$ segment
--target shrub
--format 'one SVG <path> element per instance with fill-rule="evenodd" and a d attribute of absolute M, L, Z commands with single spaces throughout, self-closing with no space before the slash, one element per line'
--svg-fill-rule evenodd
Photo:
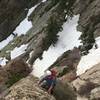
<path fill-rule="evenodd" d="M 60 25 L 59 24 L 55 18 L 53 17 L 51 17 L 48 22 L 48 26 L 46 28 L 46 36 L 47 34 L 46 39 L 44 43 L 44 45 L 45 47 L 52 44 L 54 47 L 57 41 L 59 36 L 58 33 L 60 31 L 62 31 L 62 26 Z"/>

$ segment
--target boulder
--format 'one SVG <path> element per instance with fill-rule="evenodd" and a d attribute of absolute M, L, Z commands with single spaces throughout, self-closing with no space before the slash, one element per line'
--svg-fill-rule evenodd
<path fill-rule="evenodd" d="M 0 67 L 0 93 L 1 93 L 6 89 L 22 78 L 28 76 L 26 75 L 30 75 L 28 74 L 33 70 L 23 61 L 25 60 L 21 59 L 17 58 L 18 59 L 15 59 L 11 61 L 6 65 L 2 67 Z"/>

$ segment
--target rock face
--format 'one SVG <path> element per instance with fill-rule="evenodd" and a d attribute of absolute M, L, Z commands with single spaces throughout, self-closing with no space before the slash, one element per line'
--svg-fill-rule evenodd
<path fill-rule="evenodd" d="M 83 0 L 85 1 L 81 0 L 76 0 L 76 3 L 74 5 L 74 13 L 76 14 L 80 14 L 80 16 L 78 24 L 78 30 L 82 32 L 81 38 L 82 40 L 83 45 L 84 45 L 83 49 L 88 51 L 88 50 L 92 48 L 92 47 L 95 42 L 94 38 L 98 37 L 99 35 L 100 37 L 100 31 L 99 33 L 100 29 L 100 0 L 93 0 L 95 1 L 91 0 Z"/>
<path fill-rule="evenodd" d="M 29 53 L 32 51 L 33 51 L 33 53 L 30 59 L 29 59 L 29 63 L 32 64 L 33 64 L 35 60 L 39 57 L 41 58 L 42 55 L 44 50 L 47 50 L 51 44 L 50 42 L 50 44 L 46 44 L 46 42 L 50 40 L 48 39 L 47 38 L 47 29 L 46 27 L 48 26 L 48 22 L 51 18 L 52 17 L 56 20 L 58 25 L 60 26 L 64 23 L 66 14 L 64 13 L 66 12 L 58 10 L 60 11 L 59 14 L 57 10 L 58 6 L 58 3 L 60 2 L 56 2 L 56 3 L 51 0 L 48 0 L 45 2 L 40 3 L 37 7 L 29 17 L 28 19 L 32 22 L 33 26 L 29 31 L 28 34 L 30 35 L 26 35 L 27 37 L 27 39 L 25 39 L 29 44 L 26 52 L 23 56 L 22 54 L 22 58 L 29 58 Z M 13 23 L 10 23 L 10 21 L 6 23 L 2 22 L 3 23 L 0 29 L 1 32 L 0 33 L 1 37 L 0 35 L 1 40 L 2 40 L 7 37 L 7 36 L 11 34 L 12 30 L 14 30 L 17 25 L 24 19 L 26 15 L 25 14 L 24 18 L 21 17 L 23 17 L 22 12 L 24 13 L 25 12 L 29 12 L 25 9 L 27 8 L 28 9 L 35 5 L 42 0 L 30 0 L 30 2 L 27 0 L 22 0 L 19 2 L 15 0 L 15 1 L 10 0 L 11 2 L 8 2 L 9 5 L 7 5 L 6 3 L 5 6 L 6 4 L 9 8 L 9 6 L 10 5 L 11 7 L 11 11 L 10 11 L 11 13 L 8 12 L 9 17 L 3 17 L 5 21 L 6 18 L 7 22 L 10 16 L 10 14 L 13 18 L 14 16 L 14 19 L 11 18 L 11 22 Z M 6 28 L 5 30 L 5 27 L 10 29 L 9 30 L 9 32 Z M 4 24 L 9 24 L 8 27 Z M 17 16 L 16 11 L 19 14 Z M 2 3 L 5 1 L 2 0 L 2 1 Z M 16 3 L 16 6 L 13 5 Z M 11 5 L 9 4 L 9 3 L 13 4 Z M 0 3 L 2 6 L 3 4 L 2 4 Z M 21 15 L 19 15 L 20 12 Z M 55 18 L 58 17 L 58 19 Z M 22 8 L 21 6 L 22 3 Z M 23 19 L 19 19 L 21 18 L 22 18 Z M 60 27 L 59 28 L 61 31 Z M 56 34 L 58 33 L 57 31 Z M 44 46 L 45 43 L 46 45 Z M 18 12 L 17 10 L 18 8 Z M 16 10 L 14 11 L 12 10 Z M 4 16 L 3 14 L 2 16 Z M 7 16 L 6 14 L 5 16 Z M 12 21 L 13 19 L 14 21 Z M 14 7 L 16 8 L 13 8 Z M 15 15 L 16 13 L 16 16 Z M 2 20 L 3 22 L 3 19 Z M 16 22 L 17 21 L 19 22 Z M 15 25 L 12 25 L 13 24 Z M 12 12 L 13 11 L 13 13 Z M 13 16 L 12 15 L 13 14 Z"/>
<path fill-rule="evenodd" d="M 2 100 L 55 100 L 55 98 L 44 91 L 38 87 L 37 83 L 37 79 L 30 75 L 30 76 L 27 77 L 21 80 L 15 84 L 9 89 L 7 94 L 4 95 L 4 97 L 2 97 Z"/>
<path fill-rule="evenodd" d="M 60 57 L 59 57 L 55 63 L 49 67 L 49 69 L 53 69 L 53 68 L 57 70 L 58 74 L 58 78 L 59 77 L 64 81 L 70 82 L 74 80 L 76 78 L 76 74 L 77 66 L 80 60 L 81 55 L 80 54 L 80 50 L 78 48 L 74 48 L 72 51 L 70 50 L 66 52 Z"/>
<path fill-rule="evenodd" d="M 78 29 L 83 32 L 84 30 L 84 28 L 90 27 L 90 29 L 91 27 L 90 31 L 92 31 L 91 28 L 92 29 L 92 25 L 93 25 L 93 32 L 95 36 L 96 37 L 100 36 L 99 31 L 100 26 L 99 28 L 99 26 L 100 22 L 99 24 L 100 10 L 99 9 L 100 5 L 100 1 L 98 0 L 93 1 L 91 0 L 84 1 L 80 0 L 77 0 L 74 6 L 75 6 L 74 10 L 75 14 L 80 14 L 79 25 L 78 26 L 79 28 Z M 87 31 L 89 31 L 89 30 L 88 28 Z"/>
<path fill-rule="evenodd" d="M 21 59 L 17 58 L 19 59 L 15 59 L 10 62 L 6 65 L 2 67 L 0 67 L 0 94 L 6 89 L 22 78 L 28 75 L 32 70 L 33 69 L 30 69 L 28 65 Z"/>
<path fill-rule="evenodd" d="M 27 38 L 29 45 L 26 52 L 22 57 L 23 58 L 29 58 L 29 54 L 32 50 L 34 52 L 29 60 L 30 65 L 31 64 L 33 64 L 35 60 L 39 57 L 40 59 L 43 57 L 41 57 L 44 51 L 48 49 L 51 44 L 44 47 L 44 45 L 47 41 L 46 40 L 46 34 L 45 30 L 48 24 L 48 20 L 53 16 L 53 17 L 57 18 L 57 21 L 61 27 L 65 19 L 66 13 L 65 14 L 62 10 L 59 15 L 58 11 L 61 11 L 57 7 L 59 2 L 55 3 L 53 2 L 52 4 L 52 0 L 48 0 L 45 2 L 43 2 L 39 4 L 29 17 L 28 20 L 32 22 L 33 26 L 29 31 L 30 35 Z M 99 25 L 100 27 L 99 15 L 100 11 L 99 10 L 100 1 L 98 0 L 93 1 L 91 0 L 84 1 L 80 0 L 74 0 L 76 1 L 73 6 L 73 11 L 75 15 L 80 14 L 80 18 L 78 24 L 78 30 L 82 32 L 83 33 L 81 37 L 80 38 L 82 41 L 84 46 L 82 47 L 81 48 L 82 51 L 86 51 L 87 54 L 88 52 L 88 50 L 91 49 L 95 41 L 94 38 L 99 36 Z M 12 32 L 15 28 L 25 17 L 28 11 L 28 9 L 40 2 L 42 0 L 30 0 L 30 2 L 27 0 L 22 0 L 18 1 L 16 0 L 12 1 L 12 0 L 9 1 L 5 0 L 1 0 L 0 3 L 0 24 L 0 40 L 2 40 L 12 33 Z M 72 2 L 74 1 L 72 0 L 71 0 Z M 5 10 L 4 7 L 6 8 Z M 6 7 L 4 6 L 8 6 Z"/>
<path fill-rule="evenodd" d="M 79 98 L 83 100 L 99 100 L 100 98 L 100 63 L 94 66 L 90 69 L 88 70 L 78 78 L 74 81 L 73 82 L 73 86 L 75 87 L 78 97 Z M 83 99 L 81 98 L 85 98 Z"/>
<path fill-rule="evenodd" d="M 29 9 L 33 6 L 40 2 L 42 0 L 0 0 L 0 41 L 1 41 L 7 38 L 15 29 L 26 16 L 27 14 Z"/>
<path fill-rule="evenodd" d="M 23 43 L 27 43 L 29 44 L 27 48 L 26 53 L 21 56 L 21 58 L 29 59 L 29 63 L 32 64 L 33 64 L 36 59 L 39 58 L 41 59 L 42 57 L 43 52 L 49 48 L 52 43 L 46 43 L 52 39 L 48 39 L 47 36 L 47 31 L 48 21 L 50 21 L 51 17 L 56 20 L 56 21 L 58 25 L 58 26 L 62 26 L 65 21 L 66 15 L 66 13 L 64 9 L 60 9 L 64 7 L 60 7 L 59 9 L 59 2 L 61 3 L 60 1 L 58 2 L 53 2 L 52 0 L 48 0 L 45 2 L 43 2 L 39 4 L 29 17 L 28 19 L 32 22 L 33 26 L 27 33 L 27 35 L 23 36 L 17 44 L 21 44 L 24 39 L 21 39 L 25 37 L 25 39 L 26 42 Z M 7 58 L 10 59 L 9 55 L 11 54 L 6 52 L 5 49 L 9 48 L 13 48 L 12 49 L 16 46 L 13 47 L 13 44 L 12 44 L 10 45 L 6 48 L 1 51 L 0 56 L 5 56 L 5 52 L 7 55 Z M 37 0 L 39 1 L 30 1 L 32 4 L 29 5 L 32 5 L 33 3 L 34 2 L 34 5 L 40 1 L 42 0 Z M 33 52 L 31 56 L 32 57 L 29 57 L 29 53 L 32 51 Z M 60 27 L 58 27 L 59 30 L 62 30 L 62 28 Z M 52 29 L 56 29 L 57 28 L 52 28 Z M 72 13 L 70 12 L 68 11 L 68 13 Z M 54 30 L 52 31 L 54 32 L 56 31 Z M 26 1 L 29 2 L 26 0 L 25 2 L 26 4 Z M 50 33 L 54 34 L 52 32 Z M 56 34 L 58 33 L 57 31 Z M 53 35 L 52 38 L 54 37 Z M 28 6 L 28 3 L 27 4 Z M 70 6 L 70 3 L 69 4 Z M 6 29 L 5 30 L 6 32 Z"/>

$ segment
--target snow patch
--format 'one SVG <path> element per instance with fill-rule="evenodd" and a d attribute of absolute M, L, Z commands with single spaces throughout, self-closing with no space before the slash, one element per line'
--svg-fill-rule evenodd
<path fill-rule="evenodd" d="M 1 42 L 0 43 L 0 51 L 2 49 L 7 45 L 8 45 L 9 42 L 13 40 L 14 36 L 12 35 L 10 35 L 7 39 Z"/>
<path fill-rule="evenodd" d="M 42 0 L 42 2 L 46 2 L 48 0 Z"/>
<path fill-rule="evenodd" d="M 25 51 L 27 48 L 28 44 L 24 45 L 19 46 L 21 47 L 15 47 L 13 51 L 11 51 L 11 59 L 13 59 L 19 56 L 24 53 L 25 53 Z"/>
<path fill-rule="evenodd" d="M 9 61 L 4 57 L 3 59 L 1 56 L 0 61 L 0 65 L 4 66 L 4 64 L 5 66 L 7 61 Z"/>
<path fill-rule="evenodd" d="M 29 10 L 29 11 L 26 18 L 25 18 L 15 30 L 14 33 L 17 33 L 19 37 L 21 34 L 26 34 L 27 31 L 32 27 L 32 23 L 28 21 L 28 17 L 35 9 L 38 5 L 36 5 L 30 9 Z M 25 10 L 27 10 L 26 8 Z"/>

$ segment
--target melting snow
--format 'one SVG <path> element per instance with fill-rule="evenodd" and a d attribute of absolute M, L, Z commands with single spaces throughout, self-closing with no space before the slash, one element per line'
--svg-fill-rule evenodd
<path fill-rule="evenodd" d="M 81 75 L 83 73 L 87 70 L 91 68 L 92 67 L 94 67 L 92 66 L 100 62 L 100 37 L 98 37 L 97 39 L 96 37 L 96 42 L 98 46 L 98 49 L 94 49 L 94 47 L 91 51 L 90 49 L 90 53 L 87 55 L 82 57 L 77 68 L 77 75 Z"/>
<path fill-rule="evenodd" d="M 25 53 L 25 51 L 27 48 L 28 44 L 24 45 L 19 46 L 21 47 L 17 47 L 12 51 L 11 52 L 11 59 L 13 59 L 19 56 L 24 53 Z"/>
<path fill-rule="evenodd" d="M 3 59 L 1 56 L 0 61 L 0 65 L 4 66 L 4 64 L 5 66 L 7 61 L 9 61 L 4 57 Z"/>
<path fill-rule="evenodd" d="M 37 6 L 36 4 L 35 6 L 30 9 L 29 10 L 29 11 L 26 18 L 25 18 L 15 30 L 14 33 L 15 33 L 19 34 L 17 35 L 26 34 L 27 31 L 32 27 L 32 23 L 27 20 L 29 15 L 32 13 Z M 25 8 L 25 10 L 26 10 L 26 9 Z"/>
<path fill-rule="evenodd" d="M 48 0 L 42 0 L 42 2 L 46 2 Z"/>
<path fill-rule="evenodd" d="M 77 39 L 80 37 L 81 33 L 79 32 L 77 32 L 76 28 L 79 17 L 80 16 L 76 16 L 72 18 L 73 19 L 68 21 L 70 22 L 66 22 L 63 26 L 63 31 L 61 32 L 59 32 L 60 38 L 59 36 L 59 40 L 55 47 L 53 47 L 51 46 L 48 51 L 44 52 L 43 56 L 43 60 L 40 60 L 38 59 L 35 61 L 33 73 L 34 75 L 39 77 L 44 73 L 44 69 L 45 70 L 54 62 L 55 62 L 56 59 L 62 54 L 66 51 L 70 49 L 74 49 L 72 48 L 77 47 L 80 45 L 80 41 Z"/>
<path fill-rule="evenodd" d="M 13 40 L 14 36 L 12 35 L 10 35 L 7 39 L 1 42 L 0 43 L 0 50 L 4 48 L 9 42 Z"/>

